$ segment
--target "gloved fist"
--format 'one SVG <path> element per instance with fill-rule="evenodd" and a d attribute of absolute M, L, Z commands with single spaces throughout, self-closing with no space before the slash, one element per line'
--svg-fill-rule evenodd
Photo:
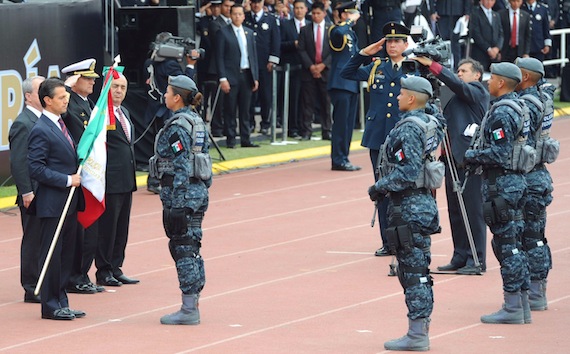
<path fill-rule="evenodd" d="M 475 159 L 475 150 L 469 149 L 465 152 L 464 161 L 464 162 L 467 166 L 467 164 L 472 164 L 476 162 Z"/>
<path fill-rule="evenodd" d="M 169 212 L 168 223 L 168 228 L 171 234 L 180 236 L 186 234 L 187 230 L 186 209 L 184 208 L 171 208 Z"/>
<path fill-rule="evenodd" d="M 368 188 L 368 192 L 369 196 L 372 201 L 376 201 L 382 197 L 383 195 L 381 192 L 376 189 L 375 185 L 373 185 Z"/>

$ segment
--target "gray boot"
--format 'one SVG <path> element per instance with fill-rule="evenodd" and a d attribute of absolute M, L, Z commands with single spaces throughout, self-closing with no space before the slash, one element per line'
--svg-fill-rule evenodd
<path fill-rule="evenodd" d="M 200 323 L 200 316 L 198 306 L 198 299 L 199 295 L 188 295 L 182 294 L 182 305 L 180 310 L 174 313 L 163 316 L 160 320 L 161 324 L 174 325 L 196 325 Z"/>
<path fill-rule="evenodd" d="M 524 316 L 522 304 L 521 293 L 520 291 L 516 292 L 504 292 L 504 303 L 502 308 L 498 311 L 494 313 L 489 315 L 485 315 L 481 316 L 481 322 L 485 323 L 498 324 L 524 324 Z"/>
<path fill-rule="evenodd" d="M 542 280 L 532 280 L 529 291 L 529 299 L 530 309 L 533 311 L 543 311 L 548 309 L 546 294 L 546 279 Z"/>
<path fill-rule="evenodd" d="M 383 343 L 386 350 L 409 351 L 429 351 L 429 330 L 430 318 L 419 318 L 414 320 L 409 319 L 409 329 L 407 334 L 400 338 Z"/>
<path fill-rule="evenodd" d="M 522 290 L 521 293 L 521 301 L 523 310 L 524 324 L 528 324 L 532 323 L 531 310 L 529 303 L 529 291 L 527 290 Z"/>

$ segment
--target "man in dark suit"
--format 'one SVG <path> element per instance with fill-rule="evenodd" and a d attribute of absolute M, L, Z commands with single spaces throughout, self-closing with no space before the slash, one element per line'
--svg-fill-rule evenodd
<path fill-rule="evenodd" d="M 251 0 L 251 11 L 246 14 L 244 25 L 253 29 L 256 43 L 259 78 L 259 88 L 253 98 L 250 115 L 252 131 L 255 128 L 254 109 L 257 102 L 261 109 L 261 114 L 260 133 L 267 134 L 270 127 L 270 113 L 272 105 L 273 91 L 273 76 L 272 72 L 274 68 L 280 61 L 280 51 L 281 37 L 278 23 L 274 14 L 263 11 L 264 0 Z"/>
<path fill-rule="evenodd" d="M 281 23 L 281 50 L 282 56 L 281 64 L 290 64 L 289 90 L 288 136 L 294 138 L 299 136 L 299 130 L 301 119 L 300 99 L 301 97 L 301 72 L 302 68 L 301 61 L 301 57 L 298 50 L 298 39 L 301 28 L 311 23 L 305 19 L 307 11 L 305 0 L 295 0 L 293 7 L 293 18 Z"/>
<path fill-rule="evenodd" d="M 311 11 L 312 21 L 312 25 L 303 27 L 299 34 L 299 52 L 303 66 L 301 95 L 302 119 L 300 126 L 300 134 L 304 140 L 311 140 L 313 115 L 315 111 L 315 99 L 320 102 L 322 135 L 323 139 L 330 140 L 332 121 L 330 111 L 330 100 L 327 90 L 327 85 L 328 75 L 331 64 L 330 46 L 328 45 L 330 24 L 324 20 L 326 14 L 323 3 L 319 2 L 314 2 Z"/>
<path fill-rule="evenodd" d="M 462 56 L 461 53 L 461 48 L 459 44 L 459 34 L 454 33 L 454 28 L 458 19 L 465 15 L 469 16 L 472 9 L 472 0 L 430 0 L 430 9 L 432 21 L 437 21 L 437 27 L 439 34 L 443 40 L 451 40 L 451 49 L 453 56 L 454 67 L 456 68 Z"/>
<path fill-rule="evenodd" d="M 39 85 L 46 79 L 40 75 L 24 80 L 22 84 L 25 101 L 25 107 L 12 124 L 9 131 L 10 159 L 11 173 L 18 191 L 16 202 L 20 210 L 23 233 L 21 246 L 20 279 L 25 292 L 24 302 L 39 303 L 40 299 L 34 293 L 40 272 L 39 267 L 40 235 L 40 221 L 36 216 L 28 214 L 27 210 L 34 198 L 38 183 L 30 178 L 27 159 L 28 153 L 28 140 L 29 134 L 42 112 L 42 106 L 39 100 L 38 91 Z"/>
<path fill-rule="evenodd" d="M 360 13 L 356 6 L 356 2 L 351 1 L 344 3 L 338 3 L 335 10 L 338 14 L 339 23 L 330 28 L 331 69 L 327 87 L 330 99 L 333 105 L 333 121 L 332 126 L 331 149 L 332 170 L 343 171 L 357 171 L 362 169 L 358 166 L 352 165 L 348 159 L 358 104 L 359 83 L 353 80 L 342 78 L 340 72 L 353 55 L 358 52 L 358 40 L 352 27 L 360 17 Z"/>
<path fill-rule="evenodd" d="M 99 228 L 95 261 L 97 269 L 96 276 L 98 284 L 107 285 L 136 284 L 139 280 L 126 277 L 121 269 L 124 261 L 127 242 L 132 200 L 132 192 L 136 190 L 134 147 L 133 143 L 134 130 L 129 113 L 121 104 L 126 96 L 127 86 L 127 79 L 121 74 L 120 77 L 113 80 L 110 90 L 112 95 L 116 129 L 107 131 L 107 158 L 105 192 L 105 210 L 99 220 Z"/>
<path fill-rule="evenodd" d="M 501 10 L 507 9 L 509 8 L 509 4 L 508 0 L 496 0 L 493 6 L 492 7 L 493 11 L 495 11 L 497 12 Z"/>
<path fill-rule="evenodd" d="M 470 57 L 481 63 L 486 71 L 488 71 L 491 63 L 501 61 L 500 51 L 503 46 L 504 37 L 503 32 L 503 28 L 498 14 L 492 10 L 495 0 L 481 0 L 479 7 L 474 8 L 469 20 L 469 33 L 473 42 L 471 46 L 471 50 Z"/>
<path fill-rule="evenodd" d="M 234 4 L 234 0 L 222 0 L 220 7 L 219 16 L 209 23 L 207 39 L 210 44 L 210 54 L 206 53 L 211 60 L 208 61 L 207 77 L 207 81 L 215 83 L 216 91 L 214 95 L 219 91 L 219 78 L 216 63 L 216 34 L 220 28 L 228 26 L 231 22 L 230 15 L 231 8 Z M 215 107 L 211 106 L 211 111 L 213 111 L 210 124 L 213 137 L 220 137 L 225 136 L 223 114 L 223 103 L 224 95 L 221 91 L 218 95 L 218 99 Z M 215 97 L 215 95 L 210 101 L 213 106 Z"/>
<path fill-rule="evenodd" d="M 70 95 L 67 111 L 62 117 L 69 131 L 75 142 L 79 142 L 87 124 L 88 124 L 94 103 L 88 96 L 92 94 L 95 81 L 100 76 L 94 71 L 96 63 L 95 59 L 87 59 L 76 63 L 72 64 L 62 69 L 62 72 L 68 75 L 66 82 L 67 89 Z M 85 230 L 81 224 L 77 224 L 78 241 L 76 244 L 77 249 L 75 253 L 77 256 L 74 262 L 67 291 L 72 293 L 87 294 L 92 294 L 103 291 L 104 287 L 96 287 L 89 279 L 87 275 L 88 267 L 83 261 L 84 253 L 91 253 L 96 248 L 97 226 L 97 221 L 93 225 Z"/>
<path fill-rule="evenodd" d="M 242 26 L 245 17 L 243 5 L 232 5 L 230 16 L 232 21 L 231 25 L 221 28 L 216 34 L 216 56 L 218 73 L 221 89 L 224 94 L 224 123 L 227 135 L 227 148 L 235 148 L 236 140 L 236 109 L 239 110 L 239 130 L 241 147 L 260 147 L 250 141 L 250 108 L 252 93 L 258 89 L 259 81 L 256 45 L 252 29 Z"/>
<path fill-rule="evenodd" d="M 61 117 L 66 112 L 69 100 L 63 81 L 57 78 L 48 78 L 39 86 L 39 97 L 44 111 L 30 132 L 28 158 L 30 177 L 38 182 L 38 189 L 30 209 L 40 220 L 41 237 L 40 264 L 45 262 L 61 216 L 64 212 L 64 207 L 71 188 L 80 186 L 81 176 L 77 174 L 78 162 L 74 142 Z M 72 264 L 76 255 L 77 229 L 77 214 L 79 194 L 77 192 L 64 216 L 64 221 L 41 288 L 41 318 L 57 320 L 70 320 L 85 316 L 84 312 L 70 309 L 65 287 L 68 283 Z"/>
<path fill-rule="evenodd" d="M 450 143 L 450 151 L 445 151 L 456 168 L 460 187 L 465 181 L 464 158 L 465 152 L 469 147 L 476 126 L 480 126 L 483 118 L 489 107 L 489 93 L 482 83 L 483 68 L 480 63 L 470 58 L 462 60 L 458 65 L 457 76 L 440 64 L 424 57 L 418 57 L 414 59 L 428 67 L 430 71 L 450 89 L 454 94 L 445 106 L 443 113 L 447 123 L 447 132 Z M 475 268 L 474 257 L 471 250 L 452 176 L 450 166 L 446 164 L 446 170 L 445 181 L 448 210 L 454 249 L 452 257 L 449 264 L 436 268 L 440 271 L 449 272 L 455 272 L 466 275 L 474 275 L 486 270 L 486 225 L 483 216 L 483 207 L 481 198 L 472 197 L 480 194 L 482 180 L 481 175 L 474 174 L 469 176 L 463 194 L 465 207 L 469 222 L 472 235 L 481 269 Z"/>
<path fill-rule="evenodd" d="M 544 61 L 547 54 L 549 53 L 552 46 L 552 38 L 550 34 L 550 30 L 549 11 L 547 7 L 535 0 L 527 0 L 521 8 L 530 14 L 531 18 L 531 24 L 532 28 L 531 33 L 531 43 L 529 55 L 541 61 Z"/>
<path fill-rule="evenodd" d="M 509 0 L 510 5 L 510 9 L 501 10 L 499 13 L 503 29 L 504 37 L 503 46 L 501 50 L 501 60 L 503 61 L 514 62 L 517 57 L 529 57 L 531 45 L 531 19 L 529 14 L 525 11 L 521 11 L 522 0 Z M 512 30 L 516 27 L 516 32 Z"/>

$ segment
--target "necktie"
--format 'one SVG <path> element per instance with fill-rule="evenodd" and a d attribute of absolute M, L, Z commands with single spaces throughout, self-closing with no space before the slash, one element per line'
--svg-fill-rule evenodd
<path fill-rule="evenodd" d="M 74 148 L 74 144 L 64 122 L 62 118 L 59 118 L 58 122 L 62 131 L 62 132 L 67 140 L 71 144 L 72 148 Z"/>
<path fill-rule="evenodd" d="M 517 44 L 517 12 L 514 12 L 513 17 L 511 32 L 511 36 L 510 43 L 512 48 L 515 48 Z"/>
<path fill-rule="evenodd" d="M 315 63 L 317 64 L 322 63 L 322 45 L 321 30 L 321 26 L 319 25 L 317 25 L 316 44 L 316 48 Z"/>
<path fill-rule="evenodd" d="M 123 114 L 121 109 L 119 108 L 117 108 L 116 113 L 117 111 L 117 116 L 122 128 L 124 133 L 126 137 L 129 142 L 131 141 L 129 131 L 127 125 L 126 119 Z"/>
<path fill-rule="evenodd" d="M 248 66 L 247 54 L 247 50 L 245 42 L 242 36 L 242 29 L 238 27 L 237 32 L 237 37 L 241 53 L 240 66 L 241 69 L 246 69 Z"/>
<path fill-rule="evenodd" d="M 393 66 L 393 69 L 396 73 L 398 70 L 398 64 L 395 63 Z"/>

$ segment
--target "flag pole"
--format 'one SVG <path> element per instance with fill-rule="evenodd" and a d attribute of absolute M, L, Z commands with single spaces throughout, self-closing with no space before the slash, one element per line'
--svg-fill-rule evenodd
<path fill-rule="evenodd" d="M 38 282 L 34 291 L 34 295 L 38 296 L 48 267 L 51 260 L 52 255 L 58 241 L 66 216 L 68 210 L 77 187 L 72 186 L 68 195 L 63 211 L 61 215 L 53 238 L 41 271 L 39 277 Z M 80 174 L 83 166 L 81 164 L 78 169 L 76 174 Z"/>

